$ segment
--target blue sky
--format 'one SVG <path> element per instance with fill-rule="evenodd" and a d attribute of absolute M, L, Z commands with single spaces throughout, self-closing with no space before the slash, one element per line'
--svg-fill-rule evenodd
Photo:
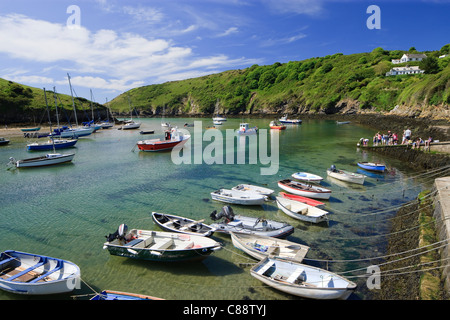
<path fill-rule="evenodd" d="M 55 85 L 57 92 L 71 94 L 66 76 L 69 72 L 77 96 L 89 98 L 92 89 L 95 101 L 102 103 L 134 87 L 190 78 L 235 69 L 244 69 L 254 64 L 267 65 L 323 56 L 340 52 L 346 54 L 369 52 L 378 46 L 388 50 L 407 50 L 413 46 L 418 50 L 438 50 L 450 41 L 450 0 L 421 1 L 417 0 L 368 1 L 356 0 L 133 0 L 1 0 L 0 5 L 0 77 L 35 87 L 52 89 Z M 369 29 L 365 23 L 372 13 L 365 12 L 371 4 L 380 7 L 380 29 Z M 69 10 L 74 4 L 80 11 Z"/>

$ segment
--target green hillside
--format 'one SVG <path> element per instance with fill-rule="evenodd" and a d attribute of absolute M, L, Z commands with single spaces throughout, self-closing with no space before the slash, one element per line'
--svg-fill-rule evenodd
<path fill-rule="evenodd" d="M 43 89 L 35 88 L 19 84 L 8 80 L 0 79 L 0 123 L 3 124 L 32 122 L 30 123 L 48 123 L 48 118 L 46 108 L 45 98 Z M 74 121 L 73 110 L 73 105 L 71 96 L 62 94 L 57 94 L 57 100 L 60 118 L 62 122 Z M 84 113 L 87 112 L 91 115 L 90 101 L 84 98 L 76 97 L 75 104 L 77 109 L 77 116 L 84 121 L 88 120 L 87 118 L 83 119 Z M 55 100 L 53 92 L 53 88 L 47 88 L 47 100 L 52 118 L 56 118 L 55 105 Z M 94 102 L 93 107 L 105 110 L 105 107 Z"/>
<path fill-rule="evenodd" d="M 405 66 L 405 64 L 392 64 L 391 59 L 398 59 L 405 53 L 417 53 L 413 47 L 408 51 L 388 51 L 378 48 L 369 53 L 345 55 L 339 53 L 332 55 L 264 66 L 254 65 L 246 69 L 229 71 L 197 78 L 135 88 L 117 97 L 110 102 L 111 110 L 121 112 L 129 112 L 129 97 L 133 106 L 145 114 L 160 114 L 165 106 L 167 114 L 212 114 L 217 104 L 220 112 L 228 114 L 253 113 L 273 113 L 290 112 L 294 113 L 315 112 L 335 113 L 339 111 L 336 106 L 343 101 L 351 101 L 357 104 L 359 109 L 370 109 L 380 111 L 389 111 L 397 105 L 425 105 L 431 108 L 440 105 L 448 105 L 450 101 L 450 74 L 449 57 L 439 59 L 440 55 L 449 53 L 450 45 L 446 45 L 438 51 L 421 52 L 427 55 L 426 61 L 409 63 L 410 66 L 419 65 L 427 74 L 392 76 L 384 75 L 393 67 Z"/>

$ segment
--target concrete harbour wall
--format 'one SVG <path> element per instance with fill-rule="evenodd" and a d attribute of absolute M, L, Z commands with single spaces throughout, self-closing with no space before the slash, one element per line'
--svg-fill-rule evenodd
<path fill-rule="evenodd" d="M 443 177 L 435 180 L 434 187 L 436 191 L 434 217 L 436 221 L 436 231 L 439 242 L 450 238 L 450 177 Z M 450 264 L 446 259 L 450 258 L 450 243 L 447 243 L 447 245 L 441 249 L 441 259 L 443 260 L 442 264 L 447 266 L 442 269 L 442 276 L 444 280 L 444 289 L 448 300 L 450 297 Z"/>

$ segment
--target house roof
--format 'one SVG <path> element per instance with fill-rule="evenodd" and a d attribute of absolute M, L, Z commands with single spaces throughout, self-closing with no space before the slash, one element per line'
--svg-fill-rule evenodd
<path fill-rule="evenodd" d="M 425 58 L 428 57 L 424 54 L 405 54 L 407 57 L 412 58 Z"/>

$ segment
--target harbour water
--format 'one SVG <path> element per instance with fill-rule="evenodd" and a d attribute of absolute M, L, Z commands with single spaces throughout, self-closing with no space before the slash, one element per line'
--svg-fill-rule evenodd
<path fill-rule="evenodd" d="M 361 137 L 371 138 L 374 131 L 352 124 L 339 125 L 333 120 L 304 120 L 300 126 L 290 126 L 279 134 L 279 169 L 275 175 L 261 175 L 262 164 L 173 164 L 170 152 L 146 153 L 138 151 L 135 145 L 138 140 L 164 137 L 160 119 L 141 119 L 141 129 L 127 131 L 117 130 L 118 126 L 79 139 L 75 148 L 63 151 L 76 153 L 73 163 L 45 168 L 19 169 L 7 165 L 10 157 L 21 159 L 46 153 L 26 151 L 27 139 L 15 138 L 8 146 L 0 148 L 0 251 L 11 249 L 52 256 L 72 261 L 81 268 L 82 286 L 70 294 L 47 297 L 45 299 L 71 299 L 106 289 L 146 294 L 166 299 L 185 300 L 298 299 L 265 286 L 249 274 L 250 264 L 256 262 L 233 246 L 229 236 L 215 234 L 213 238 L 223 244 L 223 248 L 200 262 L 178 263 L 161 263 L 137 261 L 111 255 L 102 248 L 106 235 L 114 232 L 122 222 L 130 228 L 158 230 L 150 215 L 152 211 L 174 214 L 212 222 L 209 216 L 213 210 L 219 211 L 224 204 L 211 200 L 209 193 L 221 187 L 230 188 L 240 183 L 248 183 L 272 188 L 278 193 L 277 181 L 288 178 L 295 172 L 304 171 L 324 176 L 322 185 L 332 189 L 332 197 L 326 202 L 330 217 L 329 225 L 315 225 L 294 220 L 278 210 L 275 202 L 270 201 L 261 206 L 233 206 L 234 213 L 288 222 L 295 227 L 295 232 L 288 239 L 311 247 L 304 263 L 316 265 L 344 275 L 358 284 L 358 289 L 349 299 L 371 299 L 373 292 L 367 288 L 367 267 L 381 261 L 367 258 L 383 256 L 389 230 L 389 222 L 400 205 L 414 199 L 421 190 L 430 187 L 433 178 L 431 174 L 411 170 L 400 161 L 357 149 L 356 144 Z M 383 160 L 389 169 L 383 174 L 369 174 L 363 186 L 347 184 L 327 177 L 326 171 L 332 164 L 341 169 L 357 172 L 357 161 L 370 161 Z M 267 130 L 270 119 L 229 119 L 218 129 L 237 129 L 240 122 L 244 121 Z M 212 124 L 211 119 L 166 118 L 171 124 L 193 132 L 194 127 L 183 128 L 184 124 L 202 120 L 203 130 Z M 0 300 L 36 299 L 0 291 Z M 139 130 L 155 130 L 155 134 L 144 136 L 139 134 Z M 210 142 L 203 142 L 203 148 L 207 147 Z M 334 260 L 327 263 L 322 260 Z"/>

